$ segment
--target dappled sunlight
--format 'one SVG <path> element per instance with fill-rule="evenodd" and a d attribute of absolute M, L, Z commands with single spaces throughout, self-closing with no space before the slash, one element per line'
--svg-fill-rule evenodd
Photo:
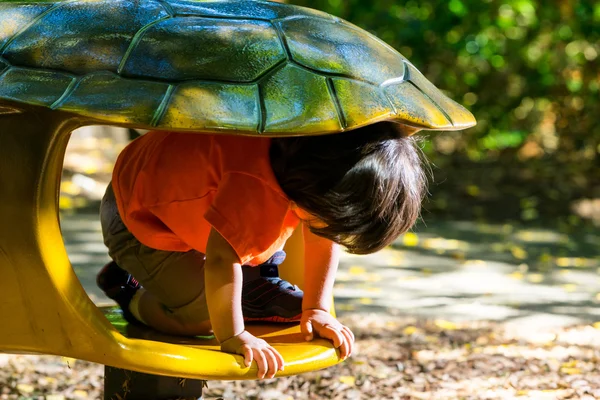
<path fill-rule="evenodd" d="M 89 126 L 72 131 L 65 155 L 59 196 L 61 230 L 70 262 L 78 278 L 92 301 L 99 305 L 114 304 L 95 284 L 96 275 L 102 266 L 109 261 L 108 252 L 103 242 L 99 217 L 99 203 L 111 178 L 114 163 L 119 153 L 129 141 L 131 134 L 127 129 L 102 126 Z"/>
<path fill-rule="evenodd" d="M 560 257 L 555 260 L 557 267 L 564 267 L 587 268 L 596 267 L 600 264 L 600 260 L 596 259 L 592 259 L 579 257 Z"/>
<path fill-rule="evenodd" d="M 598 274 L 600 255 L 593 246 L 587 244 L 584 237 L 597 234 L 589 231 L 583 235 L 567 235 L 548 228 L 542 228 L 487 224 L 462 221 L 433 221 L 427 223 L 427 228 L 405 234 L 390 247 L 374 255 L 360 256 L 344 254 L 335 285 L 336 308 L 341 315 L 358 311 L 383 312 L 390 315 L 409 315 L 430 318 L 448 318 L 454 321 L 494 320 L 507 322 L 533 316 L 548 315 L 553 317 L 537 321 L 542 327 L 560 322 L 560 326 L 583 322 L 593 322 L 600 319 L 600 278 Z"/>
<path fill-rule="evenodd" d="M 524 229 L 517 231 L 514 235 L 516 239 L 522 242 L 531 243 L 566 243 L 569 239 L 567 235 L 547 230 Z"/>
<path fill-rule="evenodd" d="M 71 212 L 77 209 L 85 208 L 90 205 L 97 210 L 98 202 L 102 197 L 111 177 L 113 166 L 119 153 L 129 141 L 129 134 L 128 129 L 102 126 L 89 126 L 72 131 L 65 155 L 60 190 L 60 207 L 62 212 Z"/>
<path fill-rule="evenodd" d="M 229 129 L 250 130 L 257 126 L 259 117 L 259 110 L 256 98 L 259 88 L 255 85 L 234 85 L 228 84 L 196 82 L 191 81 L 180 85 L 174 92 L 169 105 L 159 125 L 177 129 L 198 130 L 207 129 L 211 130 L 220 129 Z"/>
<path fill-rule="evenodd" d="M 428 254 L 443 254 L 448 251 L 451 257 L 466 260 L 478 259 L 490 261 L 502 261 L 526 266 L 525 271 L 535 272 L 539 271 L 546 272 L 557 267 L 596 268 L 600 263 L 600 252 L 596 250 L 594 241 L 600 233 L 600 229 L 587 228 L 581 232 L 571 233 L 562 233 L 558 224 L 554 229 L 529 227 L 516 224 L 486 224 L 470 221 L 434 221 L 418 228 L 418 232 L 411 232 L 404 235 L 392 246 L 397 250 L 410 249 Z"/>
<path fill-rule="evenodd" d="M 98 288 L 95 282 L 97 274 L 102 266 L 109 261 L 108 252 L 102 241 L 102 236 L 98 214 L 96 213 L 91 213 L 86 215 L 79 215 L 75 216 L 71 214 L 63 215 L 61 219 L 61 228 L 69 259 L 77 276 L 81 282 L 92 301 L 98 305 L 104 305 L 113 304 L 113 301 L 107 298 L 105 294 Z"/>

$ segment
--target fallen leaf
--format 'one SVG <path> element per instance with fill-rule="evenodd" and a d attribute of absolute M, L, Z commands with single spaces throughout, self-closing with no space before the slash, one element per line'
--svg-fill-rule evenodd
<path fill-rule="evenodd" d="M 454 330 L 458 329 L 458 326 L 454 323 L 449 321 L 443 320 L 436 320 L 435 323 L 435 325 L 441 329 L 448 330 Z"/>
<path fill-rule="evenodd" d="M 33 385 L 27 384 L 22 383 L 17 385 L 17 389 L 20 393 L 25 394 L 29 394 L 33 393 L 35 389 Z"/>
<path fill-rule="evenodd" d="M 405 335 L 412 335 L 420 331 L 419 330 L 417 327 L 413 326 L 406 326 L 408 327 L 404 328 L 403 333 Z"/>
<path fill-rule="evenodd" d="M 578 368 L 561 368 L 561 372 L 568 375 L 574 375 L 581 374 L 581 370 Z"/>
<path fill-rule="evenodd" d="M 352 376 L 340 376 L 339 379 L 339 381 L 349 386 L 354 386 L 355 384 L 355 378 Z"/>
<path fill-rule="evenodd" d="M 73 396 L 76 398 L 87 399 L 89 396 L 87 391 L 81 390 L 76 390 L 73 392 Z"/>

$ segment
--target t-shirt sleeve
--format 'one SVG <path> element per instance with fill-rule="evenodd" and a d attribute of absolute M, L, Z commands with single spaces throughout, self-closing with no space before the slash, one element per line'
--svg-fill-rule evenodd
<path fill-rule="evenodd" d="M 204 215 L 206 221 L 214 227 L 233 248 L 237 254 L 242 265 L 269 249 L 274 242 L 279 238 L 289 205 L 289 201 L 279 192 L 258 178 L 238 172 L 224 174 L 222 178 L 212 203 Z"/>

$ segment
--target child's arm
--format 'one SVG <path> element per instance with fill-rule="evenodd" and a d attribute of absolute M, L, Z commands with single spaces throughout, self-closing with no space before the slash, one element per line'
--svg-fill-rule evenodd
<path fill-rule="evenodd" d="M 208 239 L 205 265 L 204 263 L 206 298 L 213 332 L 220 343 L 222 351 L 244 355 L 246 366 L 250 366 L 253 359 L 257 362 L 259 379 L 265 377 L 272 378 L 278 370 L 283 370 L 284 361 L 281 355 L 265 341 L 254 336 L 245 330 L 241 305 L 242 282 L 243 280 L 241 268 L 237 255 L 230 245 L 216 230 L 212 229 Z"/>
<path fill-rule="evenodd" d="M 301 325 L 302 332 L 306 335 L 306 340 L 312 340 L 314 331 L 320 336 L 332 341 L 335 347 L 340 349 L 340 354 L 343 360 L 352 353 L 354 336 L 350 329 L 339 322 L 330 314 L 331 300 L 334 281 L 339 262 L 340 249 L 338 245 L 327 239 L 314 235 L 305 224 L 303 228 L 305 253 L 304 291 L 303 310 Z"/>

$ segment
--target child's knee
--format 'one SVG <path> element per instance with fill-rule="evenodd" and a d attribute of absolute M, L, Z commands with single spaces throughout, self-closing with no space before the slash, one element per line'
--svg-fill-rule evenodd
<path fill-rule="evenodd" d="M 184 336 L 190 336 L 207 335 L 212 332 L 212 326 L 209 318 L 199 313 L 195 315 L 190 314 L 182 318 L 182 315 L 173 314 L 166 310 L 165 314 L 174 320 L 177 331 L 177 334 Z"/>
<path fill-rule="evenodd" d="M 185 323 L 182 327 L 182 331 L 181 335 L 186 336 L 204 336 L 212 334 L 212 328 L 210 320 L 205 320 L 203 321 L 189 322 Z"/>
<path fill-rule="evenodd" d="M 210 319 L 204 293 L 203 293 L 189 303 L 181 307 L 173 308 L 162 305 L 165 315 L 176 321 L 181 330 L 181 334 L 186 336 L 205 335 L 210 333 L 212 328 L 211 327 Z"/>
<path fill-rule="evenodd" d="M 189 304 L 183 307 L 173 309 L 168 307 L 162 303 L 154 296 L 150 292 L 146 292 L 140 301 L 140 314 L 144 322 L 148 325 L 156 329 L 165 333 L 186 336 L 206 335 L 211 333 L 211 326 L 206 306 L 202 307 L 203 301 L 196 301 L 200 304 Z"/>

